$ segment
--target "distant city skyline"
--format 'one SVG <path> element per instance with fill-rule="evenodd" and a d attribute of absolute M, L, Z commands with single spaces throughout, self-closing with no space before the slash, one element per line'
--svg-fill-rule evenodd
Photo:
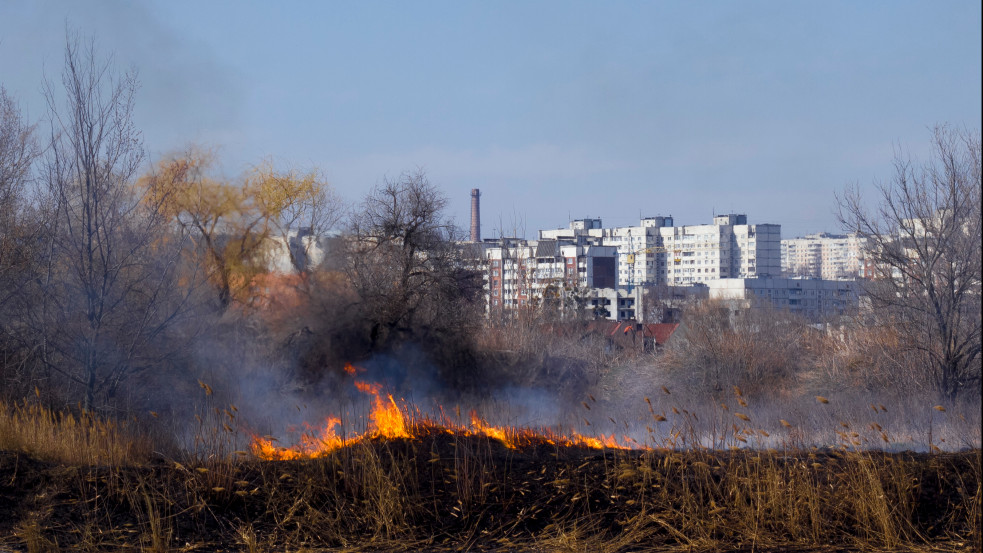
<path fill-rule="evenodd" d="M 156 2 L 42 0 L 0 2 L 0 82 L 34 121 L 47 111 L 40 91 L 44 76 L 57 84 L 67 27 L 94 38 L 100 54 L 114 54 L 114 66 L 139 71 L 136 117 L 152 162 L 191 143 L 216 148 L 224 171 L 233 176 L 268 158 L 281 167 L 319 168 L 344 199 L 355 202 L 382 179 L 421 168 L 449 197 L 448 213 L 463 230 L 468 229 L 471 188 L 481 188 L 482 237 L 519 233 L 534 239 L 537 230 L 566 227 L 570 219 L 600 217 L 606 226 L 631 226 L 644 216 L 672 215 L 678 225 L 704 224 L 721 213 L 746 213 L 750 223 L 780 223 L 783 237 L 842 231 L 835 219 L 835 193 L 854 183 L 871 190 L 874 182 L 891 180 L 896 151 L 927 159 L 931 128 L 938 123 L 978 130 L 981 125 L 981 8 L 978 1 L 762 2 L 469 2 L 277 3 L 181 0 Z"/>

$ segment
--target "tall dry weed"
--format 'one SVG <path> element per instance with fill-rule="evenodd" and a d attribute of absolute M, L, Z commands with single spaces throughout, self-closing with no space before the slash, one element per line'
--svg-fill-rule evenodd
<path fill-rule="evenodd" d="M 151 440 L 131 427 L 128 423 L 101 418 L 86 410 L 76 414 L 66 411 L 56 411 L 26 401 L 22 403 L 9 405 L 0 401 L 0 449 L 20 451 L 40 459 L 67 465 L 104 465 L 115 466 L 144 463 L 149 459 L 154 449 Z"/>

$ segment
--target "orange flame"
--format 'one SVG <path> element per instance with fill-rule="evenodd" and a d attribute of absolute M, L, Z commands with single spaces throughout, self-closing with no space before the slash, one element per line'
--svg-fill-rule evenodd
<path fill-rule="evenodd" d="M 572 433 L 572 445 L 578 445 L 594 449 L 629 449 L 628 447 L 621 445 L 613 435 L 607 436 L 602 434 L 597 437 L 591 437 L 582 435 L 578 433 Z"/>
<path fill-rule="evenodd" d="M 307 430 L 301 437 L 298 444 L 291 447 L 281 447 L 274 444 L 275 438 L 253 435 L 251 449 L 256 457 L 266 460 L 290 460 L 323 456 L 343 447 L 370 438 L 401 439 L 412 439 L 424 429 L 474 436 L 484 436 L 498 441 L 509 448 L 514 449 L 539 443 L 569 447 L 580 447 L 596 449 L 631 449 L 619 442 L 614 435 L 593 437 L 573 432 L 568 437 L 557 434 L 549 430 L 536 431 L 528 428 L 504 427 L 491 425 L 472 411 L 470 418 L 470 425 L 466 427 L 444 420 L 439 424 L 429 421 L 409 423 L 407 412 L 399 406 L 391 394 L 382 395 L 382 384 L 355 380 L 354 384 L 357 390 L 372 397 L 372 408 L 369 414 L 370 421 L 368 430 L 365 434 L 347 439 L 334 430 L 342 423 L 339 417 L 327 417 L 322 427 L 315 429 L 305 424 Z M 365 370 L 346 363 L 344 371 L 353 376 Z M 635 441 L 625 437 L 625 444 Z"/>
<path fill-rule="evenodd" d="M 355 381 L 356 388 L 361 392 L 373 396 L 373 408 L 369 415 L 371 421 L 369 429 L 372 436 L 392 439 L 399 438 L 408 438 L 412 437 L 406 426 L 405 417 L 391 394 L 387 394 L 388 403 L 383 399 L 380 393 L 382 386 L 378 383 L 369 383 L 361 381 Z"/>
<path fill-rule="evenodd" d="M 471 411 L 471 424 L 474 434 L 484 435 L 496 439 L 500 441 L 509 448 L 516 449 L 517 445 L 514 436 L 515 432 L 512 432 L 513 436 L 510 436 L 506 428 L 492 426 L 478 416 L 476 412 Z"/>
<path fill-rule="evenodd" d="M 310 434 L 304 434 L 301 439 L 301 445 L 303 450 L 311 453 L 323 450 L 333 450 L 344 446 L 344 441 L 342 437 L 338 436 L 334 429 L 341 424 L 340 418 L 334 417 L 327 417 L 324 425 L 317 436 Z"/>
<path fill-rule="evenodd" d="M 364 369 L 360 369 L 354 366 L 350 363 L 346 363 L 343 368 L 346 373 L 353 376 L 358 372 L 364 372 Z"/>

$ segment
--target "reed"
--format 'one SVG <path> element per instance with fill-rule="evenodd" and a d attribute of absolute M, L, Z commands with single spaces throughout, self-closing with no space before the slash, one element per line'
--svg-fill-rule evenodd
<path fill-rule="evenodd" d="M 836 547 L 872 550 L 937 547 L 966 550 L 980 539 L 981 451 L 888 452 L 864 447 L 860 439 L 878 437 L 886 425 L 866 419 L 885 413 L 879 408 L 857 421 L 836 410 L 836 396 L 817 403 L 838 442 L 829 447 L 802 446 L 790 439 L 800 415 L 766 421 L 752 401 L 737 393 L 740 412 L 721 407 L 696 410 L 675 405 L 645 410 L 660 442 L 632 448 L 596 448 L 529 439 L 512 448 L 492 433 L 451 431 L 430 419 L 409 420 L 410 438 L 367 437 L 308 460 L 264 461 L 234 451 L 237 413 L 234 409 L 204 404 L 192 442 L 198 448 L 179 459 L 154 456 L 149 441 L 119 424 L 86 415 L 58 414 L 30 404 L 5 407 L 0 422 L 0 479 L 22 499 L 5 512 L 12 520 L 0 523 L 0 541 L 31 551 L 177 551 L 185 549 L 301 550 L 331 548 L 398 551 L 485 548 L 510 550 L 623 552 L 630 551 Z M 952 412 L 929 408 L 939 418 Z"/>

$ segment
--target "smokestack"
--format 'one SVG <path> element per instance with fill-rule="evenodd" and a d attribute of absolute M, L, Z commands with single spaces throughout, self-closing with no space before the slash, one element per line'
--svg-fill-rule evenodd
<path fill-rule="evenodd" d="M 471 242 L 480 242 L 480 190 L 476 188 L 471 190 L 471 215 L 470 238 Z"/>

